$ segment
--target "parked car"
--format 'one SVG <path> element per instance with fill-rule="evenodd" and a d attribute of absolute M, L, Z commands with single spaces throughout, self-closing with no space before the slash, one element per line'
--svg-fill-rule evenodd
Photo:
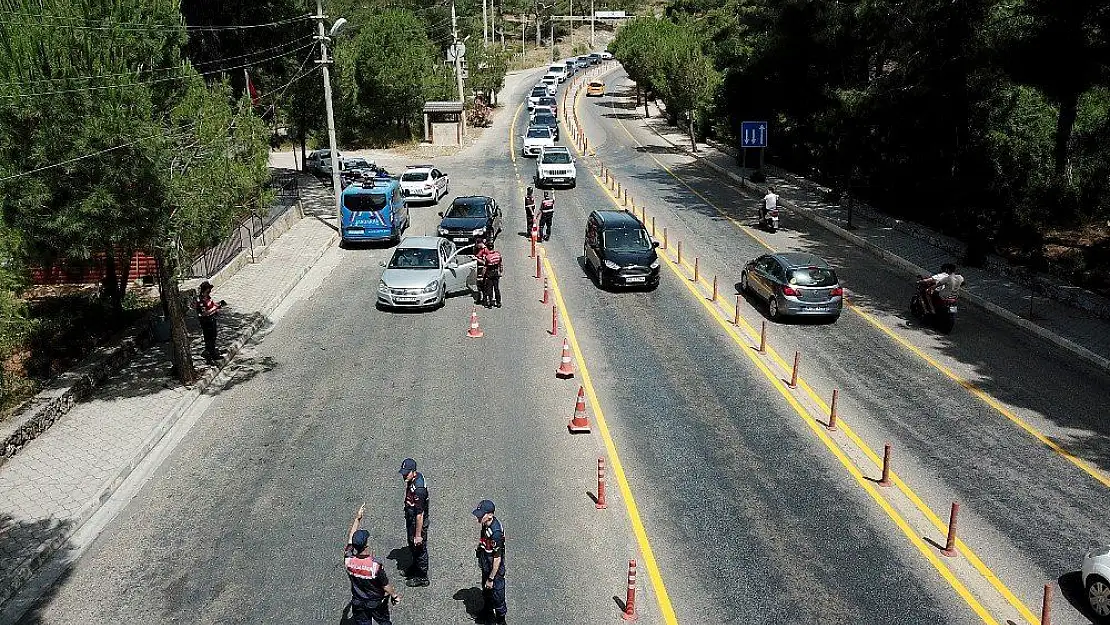
<path fill-rule="evenodd" d="M 541 98 L 549 97 L 548 91 L 546 85 L 537 85 L 531 91 L 527 99 L 527 106 L 528 110 L 531 110 L 538 105 Z"/>
<path fill-rule="evenodd" d="M 407 202 L 427 200 L 434 204 L 449 193 L 449 176 L 431 165 L 410 165 L 400 177 L 400 184 Z"/>
<path fill-rule="evenodd" d="M 452 242 L 440 237 L 423 236 L 419 237 L 406 237 L 395 250 L 380 279 L 377 291 L 377 306 L 382 307 L 434 308 L 443 306 L 449 294 L 476 291 L 477 262 L 473 254 L 466 254 L 470 249 L 456 247 Z"/>
<path fill-rule="evenodd" d="M 576 170 L 575 163 L 568 148 L 561 146 L 555 146 L 542 149 L 537 161 L 537 168 L 534 177 L 534 185 L 539 188 L 561 186 L 572 188 L 576 187 Z"/>
<path fill-rule="evenodd" d="M 308 170 L 319 175 L 331 176 L 331 154 L 329 149 L 323 149 L 321 150 L 315 150 L 309 153 L 306 159 Z M 343 159 L 342 154 L 337 152 L 336 159 Z"/>
<path fill-rule="evenodd" d="M 643 224 L 633 215 L 625 211 L 609 210 L 595 210 L 588 217 L 583 250 L 584 262 L 587 272 L 593 275 L 599 287 L 605 289 L 615 286 L 644 286 L 651 291 L 658 287 L 660 262 L 656 251 L 657 243 L 651 238 Z"/>
<path fill-rule="evenodd" d="M 531 121 L 531 126 L 537 126 L 546 127 L 551 130 L 554 141 L 558 141 L 560 134 L 558 121 L 556 117 L 548 112 L 546 112 L 535 115 Z"/>
<path fill-rule="evenodd" d="M 440 213 L 441 221 L 437 230 L 438 235 L 447 239 L 457 245 L 473 245 L 480 237 L 492 242 L 501 234 L 503 224 L 502 213 L 496 201 L 488 196 L 466 196 L 455 198 L 447 212 Z"/>
<path fill-rule="evenodd" d="M 530 126 L 527 131 L 526 135 L 521 136 L 522 144 L 521 151 L 521 155 L 525 157 L 531 157 L 538 156 L 542 147 L 550 147 L 554 145 L 554 135 L 548 126 Z"/>
<path fill-rule="evenodd" d="M 586 94 L 587 97 L 600 97 L 605 95 L 605 83 L 601 81 L 592 81 L 587 85 Z"/>
<path fill-rule="evenodd" d="M 769 316 L 772 320 L 779 320 L 786 316 L 811 316 L 823 317 L 833 321 L 839 318 L 843 304 L 843 290 L 834 271 L 827 262 L 814 254 L 802 252 L 785 252 L 764 255 L 748 262 L 741 273 L 740 289 L 766 302 Z"/>
<path fill-rule="evenodd" d="M 1083 560 L 1081 572 L 1081 579 L 1086 591 L 1087 603 L 1095 617 L 1097 622 L 1110 624 L 1110 545 L 1104 545 L 1087 553 Z"/>

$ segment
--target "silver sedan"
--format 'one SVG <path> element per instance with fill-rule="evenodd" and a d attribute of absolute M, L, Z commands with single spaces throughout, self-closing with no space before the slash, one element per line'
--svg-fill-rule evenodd
<path fill-rule="evenodd" d="M 392 257 L 383 273 L 377 289 L 377 305 L 381 307 L 434 308 L 443 306 L 448 296 L 458 293 L 475 292 L 477 280 L 477 262 L 474 256 L 461 252 L 469 250 L 469 246 L 457 249 L 450 240 L 439 237 L 406 237 L 395 249 Z"/>
<path fill-rule="evenodd" d="M 813 254 L 800 252 L 786 252 L 761 256 L 747 263 L 742 272 L 740 280 L 740 290 L 758 297 L 767 303 L 768 316 L 773 320 L 778 320 L 785 316 L 815 316 L 834 321 L 841 315 L 843 303 L 843 290 L 833 269 L 821 258 Z"/>

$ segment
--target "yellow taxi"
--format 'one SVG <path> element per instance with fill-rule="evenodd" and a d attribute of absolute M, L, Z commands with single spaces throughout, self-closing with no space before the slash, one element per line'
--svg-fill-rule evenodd
<path fill-rule="evenodd" d="M 586 93 L 587 97 L 596 96 L 600 97 L 605 95 L 605 83 L 600 81 L 591 81 L 587 87 Z"/>

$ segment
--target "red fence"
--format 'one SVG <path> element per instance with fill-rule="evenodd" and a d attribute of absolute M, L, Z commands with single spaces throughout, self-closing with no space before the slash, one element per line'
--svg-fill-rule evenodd
<path fill-rule="evenodd" d="M 60 264 L 47 267 L 35 267 L 31 269 L 31 280 L 34 285 L 78 284 L 89 284 L 101 282 L 106 274 L 104 255 L 100 255 L 86 263 L 79 264 Z M 156 276 L 156 263 L 154 258 L 141 252 L 136 252 L 131 259 L 127 277 L 128 281 L 138 280 L 146 276 Z M 122 258 L 117 258 L 117 267 L 122 266 L 126 260 Z"/>

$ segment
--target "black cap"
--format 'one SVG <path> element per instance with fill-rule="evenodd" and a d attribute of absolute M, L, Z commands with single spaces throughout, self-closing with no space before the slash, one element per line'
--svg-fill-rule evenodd
<path fill-rule="evenodd" d="M 402 463 L 399 472 L 402 475 L 406 475 L 411 472 L 416 471 L 417 467 L 416 461 L 411 458 L 406 458 Z"/>
<path fill-rule="evenodd" d="M 482 500 L 478 505 L 478 507 L 473 511 L 474 517 L 480 518 L 486 514 L 495 512 L 495 503 L 489 500 Z"/>
<path fill-rule="evenodd" d="M 359 550 L 363 549 L 367 546 L 369 538 L 369 532 L 363 529 L 359 529 L 353 533 L 351 540 L 352 546 Z"/>

